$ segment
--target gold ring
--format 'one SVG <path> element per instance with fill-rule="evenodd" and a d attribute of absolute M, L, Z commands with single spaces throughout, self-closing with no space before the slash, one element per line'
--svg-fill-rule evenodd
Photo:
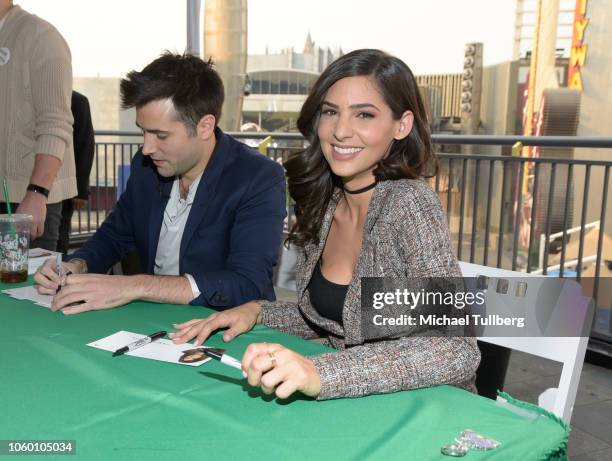
<path fill-rule="evenodd" d="M 275 367 L 277 363 L 277 360 L 273 352 L 268 352 L 268 354 L 271 360 L 272 366 L 273 367 Z"/>

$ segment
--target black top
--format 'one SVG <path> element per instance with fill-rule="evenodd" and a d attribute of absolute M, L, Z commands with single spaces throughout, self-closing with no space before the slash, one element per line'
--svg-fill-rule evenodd
<path fill-rule="evenodd" d="M 311 303 L 317 312 L 324 317 L 338 322 L 342 324 L 342 315 L 344 302 L 349 285 L 336 284 L 325 279 L 321 271 L 321 261 L 319 260 L 315 267 L 308 289 Z"/>
<path fill-rule="evenodd" d="M 73 133 L 73 139 L 75 162 L 78 197 L 86 200 L 89 196 L 89 181 L 91 169 L 93 164 L 95 149 L 95 139 L 89 102 L 87 97 L 73 90 L 71 101 L 71 110 L 74 118 Z"/>

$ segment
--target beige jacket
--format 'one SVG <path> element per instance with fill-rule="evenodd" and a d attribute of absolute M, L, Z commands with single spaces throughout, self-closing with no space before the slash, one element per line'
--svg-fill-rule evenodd
<path fill-rule="evenodd" d="M 13 6 L 5 16 L 0 32 L 0 46 L 2 57 L 9 58 L 0 60 L 0 177 L 7 176 L 11 195 L 11 201 L 19 203 L 23 198 L 33 169 L 36 154 L 48 154 L 56 157 L 63 162 L 49 196 L 49 203 L 54 203 L 77 195 L 72 135 L 73 118 L 71 111 L 72 72 L 70 50 L 59 32 L 49 23 L 23 10 L 18 6 Z"/>
<path fill-rule="evenodd" d="M 399 338 L 368 341 L 363 337 L 361 312 L 361 277 L 460 277 L 461 273 L 452 250 L 446 218 L 437 196 L 425 182 L 414 180 L 381 181 L 374 190 L 365 224 L 361 252 L 345 300 L 343 314 L 343 325 L 319 315 L 310 302 L 307 287 L 316 264 L 322 253 L 341 192 L 337 190 L 330 202 L 322 223 L 319 245 L 307 244 L 298 257 L 296 280 L 298 303 L 258 301 L 262 306 L 262 324 L 305 338 L 325 337 L 330 345 L 339 351 L 311 357 L 320 374 L 321 388 L 319 399 L 362 396 L 444 384 L 456 385 L 473 391 L 475 375 L 480 359 L 480 355 L 475 338 L 456 337 L 408 336 Z"/>

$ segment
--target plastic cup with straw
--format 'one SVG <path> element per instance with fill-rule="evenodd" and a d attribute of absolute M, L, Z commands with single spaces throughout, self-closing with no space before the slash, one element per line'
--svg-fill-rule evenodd
<path fill-rule="evenodd" d="M 6 208 L 9 219 L 9 228 L 10 236 L 11 240 L 17 240 L 16 229 L 12 217 L 13 217 L 12 212 L 10 201 L 10 196 L 6 177 L 3 177 L 3 191 L 6 204 Z M 4 253 L 4 249 L 2 249 L 2 253 Z"/>
<path fill-rule="evenodd" d="M 3 189 L 6 206 L 7 213 L 9 217 L 9 219 L 13 217 L 12 213 L 9 190 L 6 177 L 3 177 Z M 12 221 L 10 221 L 11 235 L 12 233 L 13 238 L 16 238 L 16 230 Z"/>
<path fill-rule="evenodd" d="M 0 249 L 2 253 L 2 264 L 0 274 L 0 281 L 3 283 L 13 283 L 22 282 L 27 279 L 28 271 L 28 242 L 27 235 L 19 236 L 30 232 L 32 217 L 25 214 L 13 214 L 8 186 L 6 176 L 3 179 L 3 190 L 7 213 L 0 221 L 2 225 L 3 240 L 0 244 Z"/>

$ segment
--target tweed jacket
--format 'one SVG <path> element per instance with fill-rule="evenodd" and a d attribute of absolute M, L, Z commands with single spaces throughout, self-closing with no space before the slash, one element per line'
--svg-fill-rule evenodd
<path fill-rule="evenodd" d="M 262 301 L 262 323 L 270 327 L 308 339 L 323 337 L 338 351 L 310 357 L 320 374 L 321 390 L 318 399 L 362 396 L 446 384 L 454 385 L 473 391 L 476 370 L 481 359 L 475 338 L 459 337 L 408 336 L 378 340 L 367 340 L 362 330 L 361 307 L 361 277 L 460 277 L 461 273 L 451 247 L 450 236 L 445 216 L 436 193 L 424 181 L 403 179 L 379 182 L 374 190 L 364 226 L 361 250 L 344 303 L 342 324 L 320 316 L 310 302 L 307 288 L 315 266 L 323 251 L 336 207 L 343 194 L 339 189 L 333 194 L 321 225 L 319 244 L 309 243 L 299 250 L 296 273 L 297 302 Z"/>

